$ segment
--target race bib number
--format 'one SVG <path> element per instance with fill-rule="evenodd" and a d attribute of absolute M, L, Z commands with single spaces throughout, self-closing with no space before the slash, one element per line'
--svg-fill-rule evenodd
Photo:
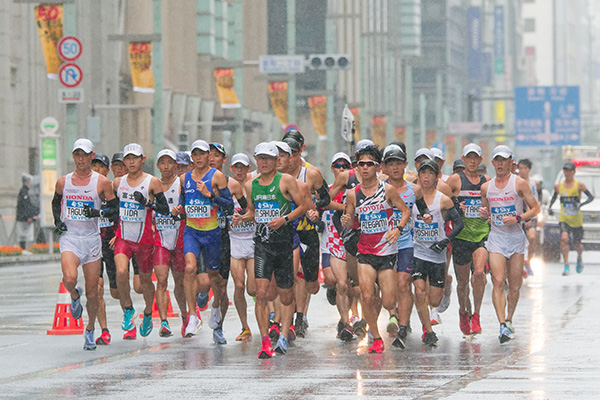
<path fill-rule="evenodd" d="M 574 216 L 579 214 L 579 203 L 577 202 L 564 202 L 562 203 L 563 207 L 563 214 L 567 216 Z"/>
<path fill-rule="evenodd" d="M 257 202 L 255 206 L 255 216 L 256 222 L 260 224 L 264 224 L 268 223 L 273 220 L 280 217 L 280 210 L 278 202 Z"/>
<path fill-rule="evenodd" d="M 422 242 L 432 242 L 430 243 L 436 242 L 439 235 L 439 226 L 437 222 L 432 222 L 431 224 L 427 224 L 421 221 L 415 221 L 413 231 L 415 240 Z"/>
<path fill-rule="evenodd" d="M 66 218 L 70 220 L 88 220 L 88 218 L 84 216 L 83 211 L 85 204 L 93 208 L 94 206 L 94 201 L 74 200 L 70 200 L 66 199 Z"/>
<path fill-rule="evenodd" d="M 166 216 L 158 213 L 155 213 L 155 222 L 157 230 L 171 230 L 176 229 L 179 227 L 170 215 Z"/>
<path fill-rule="evenodd" d="M 382 211 L 382 212 L 371 213 L 367 214 L 360 214 L 360 223 L 361 231 L 366 234 L 374 234 L 386 232 L 388 229 L 388 221 L 386 212 Z"/>
<path fill-rule="evenodd" d="M 494 225 L 499 226 L 505 225 L 501 219 L 505 216 L 509 216 L 516 217 L 517 214 L 515 205 L 509 205 L 511 206 L 497 207 L 491 207 L 491 220 Z"/>
<path fill-rule="evenodd" d="M 398 226 L 401 220 L 402 216 L 402 212 L 398 211 L 394 211 L 393 214 L 393 225 L 394 227 Z M 412 227 L 413 222 L 412 219 L 412 215 L 411 215 L 406 225 L 403 230 L 403 234 L 409 231 Z"/>
<path fill-rule="evenodd" d="M 226 227 L 227 219 L 224 213 L 219 209 L 217 212 L 217 218 L 218 224 L 221 229 L 223 229 Z"/>
<path fill-rule="evenodd" d="M 185 211 L 188 218 L 199 219 L 205 219 L 210 217 L 211 213 L 212 203 L 207 199 L 186 199 Z"/>
<path fill-rule="evenodd" d="M 133 222 L 143 222 L 146 216 L 146 210 L 144 206 L 140 203 L 135 201 L 132 202 L 128 201 L 120 201 L 120 207 L 119 216 L 122 221 Z"/>
<path fill-rule="evenodd" d="M 106 228 L 114 225 L 114 222 L 111 221 L 107 218 L 103 217 L 99 217 L 99 228 Z"/>
<path fill-rule="evenodd" d="M 464 203 L 466 207 L 464 212 L 464 216 L 467 218 L 480 218 L 479 215 L 479 209 L 481 206 L 481 198 L 466 198 L 464 202 Z"/>

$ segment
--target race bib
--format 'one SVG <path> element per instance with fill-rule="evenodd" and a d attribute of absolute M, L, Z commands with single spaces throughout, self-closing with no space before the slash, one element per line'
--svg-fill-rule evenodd
<path fill-rule="evenodd" d="M 360 214 L 360 223 L 361 231 L 366 234 L 374 234 L 386 232 L 388 229 L 388 221 L 386 211 L 380 212 L 365 214 Z"/>
<path fill-rule="evenodd" d="M 217 218 L 218 224 L 221 229 L 223 229 L 226 227 L 227 219 L 224 213 L 219 209 L 217 211 Z"/>
<path fill-rule="evenodd" d="M 563 207 L 563 214 L 567 216 L 574 216 L 579 214 L 579 203 L 577 202 L 564 202 L 562 203 Z"/>
<path fill-rule="evenodd" d="M 178 229 L 178 225 L 170 215 L 166 216 L 158 213 L 155 213 L 155 222 L 157 230 L 171 230 Z"/>
<path fill-rule="evenodd" d="M 273 220 L 280 217 L 280 210 L 278 202 L 257 202 L 255 205 L 255 218 L 257 223 L 264 224 L 268 223 Z"/>
<path fill-rule="evenodd" d="M 421 221 L 415 221 L 413 229 L 414 236 L 415 240 L 422 242 L 436 242 L 439 235 L 439 226 L 437 222 L 432 222 L 431 224 L 427 224 Z"/>
<path fill-rule="evenodd" d="M 499 226 L 505 225 L 501 219 L 505 216 L 511 216 L 516 217 L 517 214 L 515 205 L 509 205 L 511 206 L 495 207 L 491 207 L 491 220 L 494 225 Z"/>
<path fill-rule="evenodd" d="M 205 219 L 210 217 L 211 213 L 212 204 L 210 200 L 206 199 L 186 199 L 185 210 L 187 217 L 195 219 Z"/>
<path fill-rule="evenodd" d="M 238 233 L 247 233 L 254 232 L 255 228 L 255 223 L 252 221 L 243 222 L 236 226 L 233 226 L 232 221 L 233 217 L 231 216 L 227 218 L 229 219 L 229 225 L 231 232 Z"/>
<path fill-rule="evenodd" d="M 479 209 L 481 206 L 481 198 L 466 198 L 464 202 L 466 208 L 464 212 L 464 216 L 467 218 L 480 218 L 479 215 Z"/>
<path fill-rule="evenodd" d="M 146 210 L 144 206 L 140 203 L 136 201 L 121 201 L 120 204 L 119 216 L 122 221 L 143 223 L 146 216 Z"/>
<path fill-rule="evenodd" d="M 93 208 L 94 206 L 94 201 L 74 200 L 70 200 L 66 199 L 66 218 L 70 220 L 80 221 L 85 220 L 90 220 L 83 215 L 84 205 L 87 205 Z"/>
<path fill-rule="evenodd" d="M 109 220 L 108 218 L 103 217 L 99 217 L 99 228 L 106 228 L 114 225 L 114 222 Z"/>
<path fill-rule="evenodd" d="M 393 214 L 393 225 L 394 227 L 398 226 L 401 220 L 402 216 L 402 212 L 398 211 L 394 211 Z M 411 215 L 406 225 L 403 230 L 403 234 L 404 233 L 408 231 L 412 228 L 413 221 L 412 220 L 412 215 Z"/>

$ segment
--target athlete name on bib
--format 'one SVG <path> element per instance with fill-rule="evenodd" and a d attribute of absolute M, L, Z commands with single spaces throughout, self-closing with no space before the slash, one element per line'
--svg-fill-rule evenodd
<path fill-rule="evenodd" d="M 255 225 L 253 221 L 250 221 L 242 222 L 236 226 L 232 226 L 232 216 L 229 217 L 229 222 L 231 229 L 232 232 L 239 233 L 245 233 L 254 232 L 255 228 Z"/>
<path fill-rule="evenodd" d="M 209 218 L 212 206 L 211 200 L 206 199 L 186 199 L 185 210 L 187 217 L 196 219 Z"/>
<path fill-rule="evenodd" d="M 94 206 L 94 201 L 72 200 L 66 199 L 66 218 L 73 220 L 89 220 L 83 213 L 84 209 L 84 205 L 87 205 L 93 208 Z"/>
<path fill-rule="evenodd" d="M 431 224 L 427 224 L 421 221 L 414 221 L 414 239 L 423 242 L 435 242 L 439 234 L 439 227 L 437 222 L 432 222 Z"/>
<path fill-rule="evenodd" d="M 466 207 L 464 214 L 465 218 L 479 218 L 479 209 L 481 206 L 481 198 L 466 198 L 464 202 L 464 203 Z"/>
<path fill-rule="evenodd" d="M 380 212 L 376 212 L 367 214 L 360 214 L 360 221 L 361 231 L 366 234 L 374 234 L 386 232 L 388 228 L 388 224 L 387 215 L 385 211 Z"/>
<path fill-rule="evenodd" d="M 496 207 L 491 207 L 491 220 L 494 225 L 499 226 L 505 225 L 501 219 L 505 216 L 510 216 L 515 217 L 517 214 L 515 205 L 508 205 L 510 206 Z"/>
<path fill-rule="evenodd" d="M 395 227 L 399 225 L 402 217 L 402 212 L 396 210 L 396 211 L 393 212 L 393 226 Z M 411 215 L 405 227 L 404 226 L 403 232 L 407 232 L 412 226 L 413 223 L 412 219 L 412 215 Z"/>
<path fill-rule="evenodd" d="M 266 202 L 257 202 L 255 206 L 255 216 L 256 222 L 262 224 L 267 223 L 275 219 L 280 217 L 280 210 L 278 202 Z"/>
<path fill-rule="evenodd" d="M 146 215 L 146 211 L 144 205 L 136 201 L 132 202 L 128 201 L 120 201 L 120 211 L 119 215 L 122 221 L 135 222 L 143 222 Z"/>
<path fill-rule="evenodd" d="M 166 216 L 158 213 L 155 213 L 155 222 L 157 230 L 167 230 L 178 229 L 178 227 L 171 215 Z"/>

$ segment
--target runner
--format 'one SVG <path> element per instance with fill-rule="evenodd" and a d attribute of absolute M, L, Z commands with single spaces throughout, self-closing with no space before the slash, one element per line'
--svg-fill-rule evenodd
<path fill-rule="evenodd" d="M 360 239 L 358 243 L 358 264 L 359 284 L 362 295 L 361 299 L 364 313 L 373 339 L 373 345 L 368 349 L 369 353 L 383 353 L 384 345 L 377 325 L 379 297 L 375 295 L 375 285 L 377 281 L 381 294 L 381 303 L 391 314 L 396 307 L 396 282 L 394 271 L 397 260 L 397 240 L 408 222 L 410 211 L 400 197 L 394 187 L 379 180 L 377 174 L 379 170 L 382 157 L 381 151 L 375 146 L 367 146 L 357 152 L 358 169 L 362 178 L 362 183 L 347 193 L 346 213 L 342 218 L 343 224 L 348 228 L 354 227 L 355 213 L 360 223 Z M 393 207 L 403 213 L 400 222 L 394 226 Z"/>
<path fill-rule="evenodd" d="M 121 327 L 125 331 L 133 331 L 135 312 L 130 294 L 129 273 L 129 261 L 134 255 L 138 263 L 139 276 L 145 304 L 143 315 L 143 320 L 140 326 L 140 336 L 147 337 L 152 332 L 152 308 L 155 290 L 152 280 L 154 240 L 152 228 L 152 213 L 147 211 L 147 207 L 166 216 L 169 212 L 169 207 L 161 186 L 159 179 L 141 171 L 145 158 L 142 147 L 136 143 L 126 145 L 123 152 L 125 164 L 128 170 L 128 174 L 113 181 L 113 187 L 120 202 L 119 213 L 120 221 L 116 234 L 115 247 L 115 262 L 117 270 L 117 283 L 119 294 L 119 300 L 124 313 Z"/>
<path fill-rule="evenodd" d="M 524 224 L 524 229 L 529 243 L 527 256 L 524 265 L 524 279 L 533 274 L 530 263 L 531 259 L 536 251 L 536 234 L 537 216 Z M 532 193 L 538 203 L 538 207 L 542 205 L 538 196 L 537 186 L 537 182 L 529 175 L 532 167 L 532 162 L 528 159 L 522 159 L 518 161 L 518 168 L 519 176 L 529 183 Z"/>
<path fill-rule="evenodd" d="M 185 225 L 182 221 L 180 216 L 174 217 L 170 212 L 165 215 L 155 211 L 154 218 L 156 231 L 154 245 L 154 271 L 157 279 L 156 288 L 156 302 L 161 322 L 159 337 L 167 337 L 172 336 L 172 331 L 167 319 L 167 312 L 169 301 L 169 295 L 167 291 L 169 270 L 172 271 L 174 282 L 174 295 L 180 310 L 184 326 L 186 324 L 187 308 L 183 283 L 185 264 L 183 250 L 183 231 Z M 170 211 L 178 204 L 181 186 L 180 179 L 177 175 L 178 166 L 176 160 L 176 153 L 168 149 L 160 151 L 157 155 L 157 167 L 161 173 L 160 184 L 167 201 Z"/>
<path fill-rule="evenodd" d="M 539 207 L 531 192 L 528 182 L 511 173 L 512 157 L 512 150 L 503 144 L 493 149 L 492 160 L 496 175 L 491 181 L 484 183 L 481 187 L 482 205 L 479 210 L 479 216 L 485 219 L 490 218 L 491 227 L 489 237 L 486 243 L 486 247 L 489 252 L 489 263 L 491 271 L 493 284 L 493 302 L 500 325 L 500 331 L 499 338 L 501 344 L 511 340 L 513 333 L 512 320 L 518 302 L 520 289 L 522 284 L 523 260 L 527 245 L 527 241 L 521 225 L 522 221 L 527 221 L 539 213 Z M 506 277 L 509 285 L 507 297 L 504 291 Z M 524 204 L 523 199 L 529 208 L 527 212 L 523 213 Z"/>
<path fill-rule="evenodd" d="M 232 224 L 233 215 L 228 217 L 229 221 L 229 232 L 231 244 L 231 274 L 235 284 L 234 295 L 234 302 L 242 327 L 241 333 L 236 337 L 236 341 L 244 341 L 250 339 L 252 335 L 247 320 L 247 304 L 244 291 L 247 290 L 248 295 L 252 297 L 256 296 L 256 285 L 254 267 L 254 243 L 253 238 L 255 230 L 255 225 L 254 221 L 248 221 L 235 226 Z M 247 174 L 250 169 L 250 161 L 247 155 L 242 153 L 236 153 L 231 160 L 230 170 L 233 178 L 242 186 L 244 196 L 246 196 L 244 187 L 247 178 Z M 235 213 L 242 215 L 246 213 L 247 207 L 247 202 L 246 197 L 243 197 L 244 201 L 239 201 L 234 197 L 234 205 Z"/>
<path fill-rule="evenodd" d="M 554 185 L 554 193 L 548 206 L 549 214 L 552 215 L 551 206 L 560 195 L 561 210 L 559 220 L 559 225 L 561 233 L 561 240 L 560 247 L 564 262 L 563 276 L 570 274 L 570 268 L 568 260 L 568 255 L 570 248 L 569 244 L 571 239 L 577 254 L 577 260 L 576 269 L 577 273 L 581 273 L 584 267 L 582 259 L 583 247 L 581 241 L 583 237 L 583 215 L 581 211 L 581 207 L 593 201 L 594 197 L 584 183 L 574 179 L 576 168 L 572 162 L 566 162 L 563 167 L 564 181 Z M 586 193 L 587 199 L 581 203 L 581 194 Z"/>
<path fill-rule="evenodd" d="M 187 338 L 196 335 L 200 326 L 200 321 L 195 312 L 197 294 L 199 292 L 207 294 L 212 286 L 213 292 L 213 304 L 220 304 L 220 298 L 222 294 L 220 269 L 221 253 L 221 234 L 217 217 L 217 211 L 219 206 L 228 212 L 233 210 L 233 202 L 231 194 L 227 186 L 227 181 L 223 173 L 209 166 L 210 156 L 210 146 L 203 140 L 196 140 L 191 147 L 191 151 L 194 169 L 188 172 L 180 179 L 182 187 L 179 204 L 172 213 L 176 215 L 184 211 L 186 216 L 186 226 L 184 230 L 184 247 L 185 267 L 184 286 L 188 308 L 188 322 L 185 332 Z M 227 344 L 222 331 L 221 307 L 213 307 L 211 310 L 210 325 L 213 330 L 213 341 L 217 344 Z"/>
<path fill-rule="evenodd" d="M 454 261 L 454 266 L 457 282 L 457 292 L 459 303 L 459 324 L 461 331 L 464 335 L 477 334 L 481 333 L 480 312 L 486 284 L 485 267 L 488 260 L 488 252 L 484 246 L 489 233 L 489 225 L 487 221 L 479 216 L 478 210 L 481 205 L 481 185 L 490 180 L 489 176 L 478 173 L 478 167 L 482 160 L 482 150 L 476 143 L 470 143 L 463 148 L 462 159 L 465 165 L 464 171 L 450 176 L 448 183 L 452 190 L 452 194 L 457 197 L 460 204 L 461 217 L 464 224 L 464 228 L 452 243 L 452 250 Z M 473 308 L 471 303 L 469 282 L 471 283 L 473 294 Z"/>
<path fill-rule="evenodd" d="M 190 155 L 186 152 L 181 151 L 183 152 L 177 152 L 176 154 L 177 168 L 177 175 L 180 176 L 193 169 L 193 166 Z"/>
<path fill-rule="evenodd" d="M 127 174 L 127 168 L 124 163 L 123 154 L 123 152 L 118 152 L 113 154 L 110 166 L 111 171 L 113 172 L 114 178 L 118 178 L 123 176 Z"/>
<path fill-rule="evenodd" d="M 462 160 L 463 159 L 458 159 L 454 161 L 453 168 L 453 173 L 456 174 L 465 170 L 466 166 Z"/>
<path fill-rule="evenodd" d="M 87 301 L 88 323 L 84 332 L 84 350 L 96 350 L 96 344 L 94 339 L 95 321 L 98 310 L 98 289 L 101 266 L 102 247 L 97 217 L 101 216 L 111 218 L 117 214 L 118 202 L 115 198 L 110 182 L 107 178 L 91 170 L 91 163 L 94 156 L 94 146 L 89 139 L 77 139 L 74 144 L 72 155 L 76 170 L 58 179 L 56 183 L 52 206 L 56 234 L 60 236 L 61 265 L 63 276 L 62 281 L 71 298 L 71 313 L 74 319 L 80 319 L 84 310 L 81 304 L 82 289 L 77 284 L 78 268 L 81 264 L 85 280 L 85 290 Z M 100 209 L 102 201 L 106 201 L 109 208 L 105 211 Z"/>
<path fill-rule="evenodd" d="M 446 276 L 446 256 L 447 246 L 463 228 L 463 223 L 451 199 L 435 188 L 439 173 L 439 168 L 436 162 L 431 160 L 423 160 L 419 166 L 418 173 L 424 199 L 428 207 L 432 219 L 429 224 L 420 213 L 416 205 L 412 208 L 412 215 L 414 223 L 414 265 L 412 275 L 415 292 L 415 303 L 423 329 L 422 343 L 433 346 L 437 344 L 437 335 L 433 331 L 428 306 L 438 307 L 442 298 Z M 454 222 L 452 231 L 446 236 L 445 223 L 446 219 Z"/>
<path fill-rule="evenodd" d="M 274 354 L 268 334 L 269 324 L 269 313 L 267 303 L 278 295 L 283 306 L 290 307 L 293 303 L 293 290 L 294 278 L 292 246 L 293 232 L 292 221 L 305 214 L 306 210 L 305 201 L 294 178 L 276 171 L 279 150 L 274 144 L 263 142 L 255 147 L 255 158 L 260 175 L 253 180 L 245 183 L 246 193 L 250 193 L 247 213 L 241 216 L 238 214 L 234 215 L 233 225 L 254 220 L 256 221 L 255 242 L 255 273 L 257 288 L 255 310 L 257 321 L 262 339 L 262 346 L 258 358 L 270 358 Z M 287 350 L 287 338 L 282 334 L 277 343 L 278 352 L 284 355 Z M 296 208 L 291 211 L 291 200 L 296 204 Z M 283 320 L 283 327 L 292 322 Z"/>
<path fill-rule="evenodd" d="M 430 149 L 432 153 L 434 156 L 434 160 L 437 164 L 440 172 L 441 174 L 441 179 L 445 182 L 447 182 L 449 175 L 443 174 L 442 169 L 443 166 L 445 162 L 445 159 L 443 151 L 438 148 L 434 147 Z"/>

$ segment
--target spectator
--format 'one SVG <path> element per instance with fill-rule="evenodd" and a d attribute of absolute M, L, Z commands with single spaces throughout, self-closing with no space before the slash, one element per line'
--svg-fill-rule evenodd
<path fill-rule="evenodd" d="M 23 185 L 18 195 L 16 217 L 17 239 L 21 248 L 26 251 L 27 242 L 33 242 L 33 221 L 39 213 L 39 207 L 33 204 L 29 190 L 31 184 L 32 178 L 29 174 L 23 173 L 22 180 Z"/>

